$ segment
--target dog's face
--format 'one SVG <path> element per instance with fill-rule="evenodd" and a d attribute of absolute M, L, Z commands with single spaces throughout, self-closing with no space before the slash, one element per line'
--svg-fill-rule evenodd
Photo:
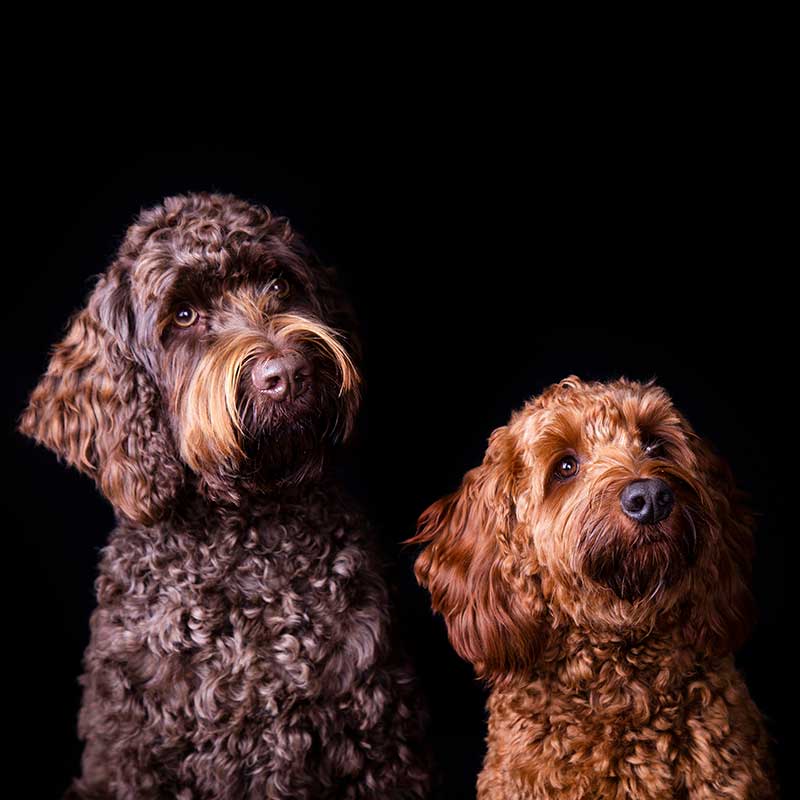
<path fill-rule="evenodd" d="M 521 540 L 515 543 L 524 556 L 534 542 L 536 562 L 575 592 L 588 581 L 610 589 L 616 597 L 633 602 L 649 597 L 656 601 L 685 576 L 697 557 L 698 531 L 716 523 L 714 507 L 705 488 L 711 482 L 692 445 L 696 437 L 662 390 L 654 386 L 593 385 L 586 388 L 568 379 L 524 409 L 509 427 L 508 435 L 514 438 L 521 469 L 516 491 Z"/>
<path fill-rule="evenodd" d="M 444 614 L 455 648 L 489 678 L 532 663 L 550 632 L 567 625 L 614 636 L 637 636 L 657 625 L 684 624 L 687 639 L 718 650 L 732 647 L 745 630 L 749 599 L 747 587 L 751 541 L 748 515 L 741 507 L 729 473 L 659 387 L 622 380 L 607 384 L 583 382 L 572 376 L 534 399 L 492 434 L 484 463 L 466 475 L 460 490 L 432 505 L 421 517 L 417 541 L 431 541 L 416 563 L 417 576 L 431 591 L 435 608 Z"/>
<path fill-rule="evenodd" d="M 358 375 L 350 350 L 351 344 L 330 320 L 341 309 L 331 308 L 320 290 L 321 274 L 313 272 L 307 260 L 290 251 L 259 243 L 245 243 L 234 252 L 211 264 L 202 252 L 171 273 L 169 286 L 162 289 L 163 297 L 144 300 L 155 304 L 152 331 L 147 347 L 158 354 L 156 376 L 170 414 L 182 458 L 194 470 L 216 483 L 221 473 L 243 479 L 243 473 L 254 474 L 256 481 L 291 481 L 315 471 L 324 452 L 321 441 L 348 434 L 356 411 Z M 141 272 L 134 266 L 133 281 L 147 286 L 160 277 L 161 263 L 155 261 L 156 277 L 148 274 L 152 263 L 145 255 Z"/>
<path fill-rule="evenodd" d="M 162 205 L 142 213 L 125 237 L 117 257 L 99 281 L 85 309 L 76 315 L 65 339 L 55 349 L 48 371 L 33 393 L 20 428 L 96 479 L 107 498 L 128 517 L 149 523 L 157 519 L 192 475 L 200 489 L 214 496 L 235 498 L 238 491 L 302 480 L 320 470 L 327 442 L 348 436 L 358 405 L 358 375 L 350 309 L 334 286 L 331 272 L 322 267 L 285 220 L 229 195 L 202 193 L 166 198 Z"/>

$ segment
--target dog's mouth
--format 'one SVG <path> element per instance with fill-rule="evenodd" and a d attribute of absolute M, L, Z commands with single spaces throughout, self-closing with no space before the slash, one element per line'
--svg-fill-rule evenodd
<path fill-rule="evenodd" d="M 581 572 L 595 582 L 607 587 L 620 599 L 634 601 L 644 597 L 654 597 L 676 583 L 694 563 L 698 548 L 697 524 L 691 512 L 685 505 L 676 506 L 669 518 L 653 524 L 638 524 L 617 513 L 595 519 L 588 519 L 583 527 L 578 550 Z"/>

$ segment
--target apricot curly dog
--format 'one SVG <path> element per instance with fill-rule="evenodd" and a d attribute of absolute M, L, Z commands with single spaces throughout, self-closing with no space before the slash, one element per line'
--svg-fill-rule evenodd
<path fill-rule="evenodd" d="M 623 379 L 610 383 L 584 383 L 573 375 L 529 402 L 491 435 L 483 464 L 467 473 L 459 490 L 433 504 L 422 514 L 415 542 L 431 542 L 416 560 L 416 576 L 431 592 L 433 608 L 445 617 L 453 647 L 490 683 L 488 749 L 477 787 L 481 800 L 629 798 L 633 800 L 768 798 L 776 795 L 765 727 L 731 656 L 747 633 L 752 610 L 748 582 L 752 551 L 751 522 L 726 467 L 675 408 L 662 388 Z"/>
<path fill-rule="evenodd" d="M 357 409 L 359 380 L 349 307 L 324 268 L 284 218 L 230 195 L 199 193 L 172 197 L 141 213 L 55 353 L 23 416 L 20 429 L 93 478 L 115 509 L 118 524 L 102 553 L 89 645 L 85 653 L 79 732 L 85 743 L 81 775 L 68 792 L 68 797 L 199 800 L 203 798 L 419 798 L 428 786 L 418 704 L 410 671 L 391 643 L 387 593 L 364 519 L 323 468 L 331 444 L 347 435 Z"/>

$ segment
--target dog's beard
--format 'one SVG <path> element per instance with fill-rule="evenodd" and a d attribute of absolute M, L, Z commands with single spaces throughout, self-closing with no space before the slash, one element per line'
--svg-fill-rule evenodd
<path fill-rule="evenodd" d="M 312 420 L 299 419 L 247 440 L 244 445 L 245 457 L 240 465 L 237 477 L 238 482 L 255 487 L 268 485 L 273 486 L 282 486 L 299 483 L 319 476 L 323 467 L 326 448 L 320 434 L 319 425 Z"/>
<path fill-rule="evenodd" d="M 581 530 L 578 553 L 582 573 L 594 581 L 612 590 L 621 600 L 634 601 L 647 597 L 654 598 L 679 580 L 695 560 L 698 546 L 696 521 L 688 507 L 676 505 L 670 517 L 654 525 L 641 525 L 625 518 L 620 512 L 613 511 L 605 515 L 585 515 Z"/>
<path fill-rule="evenodd" d="M 226 494 L 232 486 L 266 488 L 266 483 L 286 485 L 319 474 L 327 442 L 346 437 L 351 427 L 358 403 L 359 376 L 349 355 L 340 342 L 336 332 L 315 320 L 286 313 L 272 320 L 272 343 L 260 332 L 245 328 L 236 329 L 218 340 L 181 379 L 173 401 L 182 456 L 189 467 L 204 478 L 206 484 L 216 493 Z M 252 365 L 272 347 L 301 354 L 310 365 L 313 375 L 310 383 L 300 395 L 277 400 L 255 390 L 251 373 Z"/>
<path fill-rule="evenodd" d="M 326 370 L 318 365 L 315 370 L 314 385 L 290 402 L 274 402 L 254 391 L 243 392 L 240 407 L 243 458 L 240 469 L 241 477 L 259 483 L 279 484 L 296 483 L 319 475 L 322 469 L 327 444 L 335 439 L 344 424 L 343 418 L 349 411 L 342 407 L 335 383 L 325 374 Z"/>

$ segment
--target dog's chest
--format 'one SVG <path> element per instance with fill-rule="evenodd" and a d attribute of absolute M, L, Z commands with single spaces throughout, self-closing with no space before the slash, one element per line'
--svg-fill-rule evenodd
<path fill-rule="evenodd" d="M 652 681 L 636 675 L 622 665 L 609 663 L 597 671 L 580 692 L 555 680 L 540 679 L 526 687 L 505 693 L 495 692 L 489 700 L 489 747 L 485 767 L 495 767 L 485 774 L 503 772 L 518 796 L 537 798 L 617 798 L 621 795 L 649 800 L 685 796 L 685 787 L 698 782 L 704 761 L 714 765 L 711 771 L 720 776 L 726 763 L 733 763 L 737 749 L 731 734 L 736 727 L 736 711 L 731 699 L 731 686 L 741 682 L 727 665 L 716 665 L 713 679 L 701 673 L 687 680 L 666 681 L 659 691 Z"/>
<path fill-rule="evenodd" d="M 292 509 L 223 530 L 198 532 L 165 528 L 118 532 L 104 554 L 98 585 L 98 619 L 109 647 L 116 647 L 132 689 L 160 696 L 182 696 L 188 713 L 202 721 L 217 722 L 222 709 L 246 719 L 277 714 L 300 699 L 340 693 L 376 658 L 376 642 L 383 641 L 384 610 L 383 584 L 374 574 L 358 530 L 352 530 L 348 516 L 329 514 L 324 519 Z"/>

